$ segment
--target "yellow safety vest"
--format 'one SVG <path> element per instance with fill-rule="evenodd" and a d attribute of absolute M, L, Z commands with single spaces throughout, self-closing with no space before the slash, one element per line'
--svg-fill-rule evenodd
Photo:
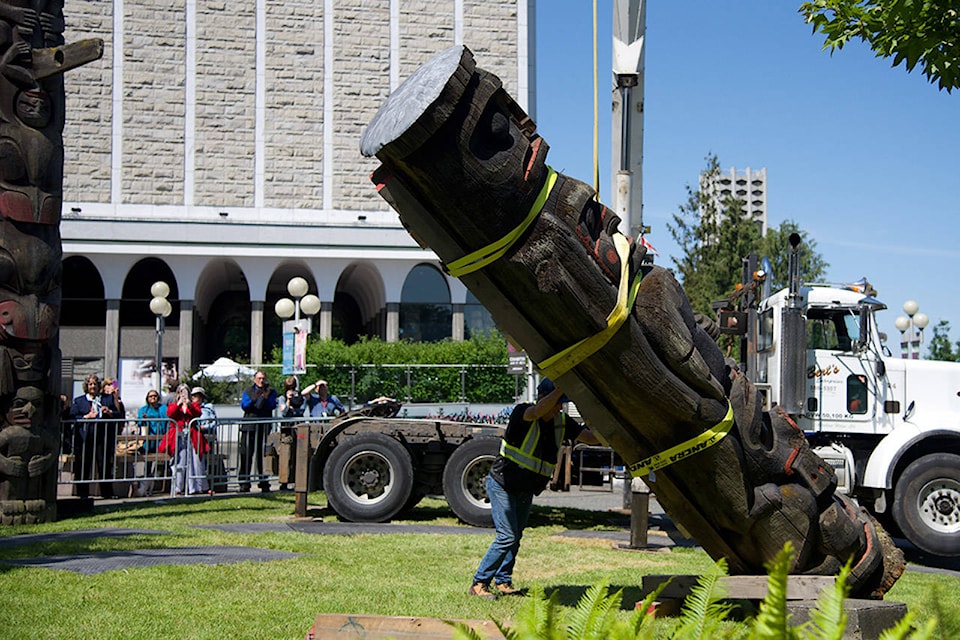
<path fill-rule="evenodd" d="M 532 424 L 520 446 L 516 447 L 508 443 L 505 438 L 501 440 L 500 455 L 523 468 L 543 476 L 552 477 L 556 463 L 543 460 L 535 456 L 536 447 L 540 437 L 540 420 L 536 419 Z M 554 431 L 556 450 L 558 451 L 563 441 L 565 430 L 565 415 L 561 411 L 554 420 Z"/>

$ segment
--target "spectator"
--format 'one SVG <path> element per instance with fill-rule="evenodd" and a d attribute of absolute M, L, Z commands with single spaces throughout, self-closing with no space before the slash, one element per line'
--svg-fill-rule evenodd
<path fill-rule="evenodd" d="M 101 379 L 95 374 L 89 374 L 84 382 L 84 394 L 74 398 L 70 410 L 70 417 L 76 421 L 74 428 L 75 480 L 79 481 L 76 493 L 83 498 L 89 497 L 90 485 L 94 479 L 98 480 L 100 496 L 104 498 L 115 498 L 113 482 L 117 427 L 117 423 L 105 421 L 117 417 L 113 395 L 101 395 Z"/>
<path fill-rule="evenodd" d="M 245 493 L 250 491 L 252 479 L 253 464 L 256 465 L 259 480 L 258 484 L 262 492 L 270 492 L 269 480 L 263 472 L 263 461 L 266 436 L 272 425 L 263 419 L 272 417 L 277 404 L 277 394 L 270 386 L 263 370 L 257 370 L 253 378 L 253 384 L 242 392 L 241 407 L 248 422 L 240 424 L 239 467 L 240 492 Z"/>
<path fill-rule="evenodd" d="M 167 406 L 167 416 L 176 422 L 174 427 L 168 430 L 159 446 L 159 452 L 171 455 L 174 475 L 174 492 L 179 495 L 184 493 L 188 495 L 209 492 L 209 487 L 201 457 L 209 451 L 209 445 L 197 425 L 193 420 L 201 416 L 201 408 L 199 403 L 190 399 L 189 388 L 182 383 L 177 390 L 176 402 Z"/>
<path fill-rule="evenodd" d="M 161 405 L 159 392 L 152 389 L 147 392 L 145 399 L 145 404 L 139 408 L 137 416 L 138 424 L 144 435 L 149 436 L 146 441 L 144 447 L 146 453 L 156 453 L 158 441 L 165 435 L 169 424 L 165 419 L 167 415 L 167 409 Z"/>
<path fill-rule="evenodd" d="M 293 420 L 281 422 L 279 434 L 273 434 L 268 438 L 278 453 L 278 479 L 280 483 L 279 490 L 284 491 L 288 490 L 288 483 L 293 482 L 295 478 L 295 454 L 294 445 L 296 441 L 296 425 Z M 289 376 L 284 381 L 284 390 L 280 400 L 281 417 L 289 419 L 303 417 L 305 408 L 305 399 L 298 388 L 299 382 L 295 376 Z"/>
<path fill-rule="evenodd" d="M 281 417 L 287 418 L 294 417 L 300 417 L 304 415 L 304 397 L 298 389 L 299 382 L 295 376 L 289 376 L 284 381 L 284 389 L 283 394 L 279 400 L 279 405 L 281 412 Z"/>
<path fill-rule="evenodd" d="M 160 403 L 160 393 L 156 390 L 150 389 L 145 396 L 145 404 L 139 408 L 137 415 L 137 423 L 142 435 L 146 436 L 144 444 L 144 453 L 149 454 L 156 454 L 159 443 L 168 430 L 169 423 L 166 419 L 167 411 Z M 137 489 L 137 496 L 143 496 L 152 495 L 155 478 L 155 462 L 148 458 L 145 463 L 145 478 L 139 485 Z"/>
<path fill-rule="evenodd" d="M 198 386 L 192 389 L 190 393 L 192 401 L 199 405 L 201 412 L 197 423 L 203 434 L 216 436 L 217 430 L 217 417 L 214 405 L 209 402 L 206 392 L 202 387 Z"/>
<path fill-rule="evenodd" d="M 327 381 L 321 379 L 314 383 L 303 389 L 302 394 L 306 399 L 311 417 L 333 417 L 346 412 L 345 408 L 336 396 L 329 394 Z M 311 393 L 315 389 L 317 393 Z"/>
<path fill-rule="evenodd" d="M 197 386 L 191 390 L 191 400 L 198 403 L 202 412 L 196 423 L 209 446 L 209 453 L 217 456 L 211 460 L 209 457 L 204 461 L 209 481 L 211 495 L 218 484 L 225 485 L 227 477 L 227 473 L 223 459 L 219 454 L 217 441 L 219 425 L 214 405 L 208 401 L 208 397 L 203 387 Z M 221 491 L 226 489 L 221 487 Z"/>
<path fill-rule="evenodd" d="M 102 395 L 108 395 L 112 397 L 116 408 L 117 415 L 114 417 L 121 418 L 126 418 L 125 406 L 120 397 L 119 386 L 115 378 L 104 378 L 101 391 Z"/>

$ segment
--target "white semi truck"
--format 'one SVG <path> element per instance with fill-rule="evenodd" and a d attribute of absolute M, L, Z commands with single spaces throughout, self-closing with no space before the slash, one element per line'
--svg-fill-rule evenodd
<path fill-rule="evenodd" d="M 894 358 L 883 343 L 874 314 L 885 308 L 865 279 L 853 285 L 801 284 L 798 273 L 800 236 L 793 234 L 788 288 L 772 293 L 765 291 L 763 270 L 754 257 L 745 262 L 745 291 L 739 311 L 728 304 L 718 313 L 721 332 L 743 335 L 742 359 L 748 375 L 766 395 L 766 405 L 779 404 L 805 432 L 817 454 L 835 468 L 839 488 L 876 514 L 894 535 L 900 534 L 923 551 L 942 556 L 960 556 L 960 363 Z"/>

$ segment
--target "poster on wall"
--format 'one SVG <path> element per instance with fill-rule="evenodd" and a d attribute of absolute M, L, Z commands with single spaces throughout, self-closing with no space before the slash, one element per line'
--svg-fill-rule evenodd
<path fill-rule="evenodd" d="M 120 362 L 120 392 L 121 398 L 128 410 L 134 411 L 144 404 L 147 391 L 156 387 L 156 366 L 154 358 L 122 358 Z M 161 372 L 163 380 L 164 392 L 169 392 L 176 388 L 179 379 L 178 364 L 178 358 L 163 358 Z"/>

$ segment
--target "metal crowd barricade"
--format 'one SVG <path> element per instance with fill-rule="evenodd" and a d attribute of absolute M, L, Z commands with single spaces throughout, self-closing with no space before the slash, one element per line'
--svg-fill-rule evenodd
<path fill-rule="evenodd" d="M 199 429 L 210 448 L 195 461 L 189 451 L 196 450 L 190 438 L 190 429 L 182 429 L 178 437 L 168 439 L 168 446 L 161 452 L 160 445 L 168 431 L 176 428 L 176 422 L 168 418 L 76 420 L 62 420 L 61 425 L 61 450 L 58 481 L 61 495 L 116 497 L 133 497 L 166 494 L 170 495 L 198 493 L 203 485 L 202 478 L 207 479 L 205 492 L 223 493 L 237 490 L 244 486 L 263 483 L 291 485 L 295 482 L 296 428 L 300 424 L 327 422 L 329 418 L 299 417 L 295 418 L 243 418 L 193 419 L 188 426 Z M 255 435 L 258 427 L 263 443 L 249 451 L 250 468 L 245 468 L 241 433 L 250 426 Z M 150 422 L 163 424 L 151 434 L 149 427 Z"/>
<path fill-rule="evenodd" d="M 163 435 L 175 423 L 167 418 L 154 418 L 139 420 L 135 418 L 111 418 L 91 420 L 62 420 L 61 425 L 61 445 L 58 472 L 58 484 L 69 495 L 88 497 L 95 486 L 100 497 L 129 497 L 160 492 L 170 479 L 169 456 L 159 451 Z M 149 423 L 161 424 L 150 434 Z"/>
<path fill-rule="evenodd" d="M 308 420 L 317 420 L 306 418 L 219 418 L 213 421 L 197 418 L 191 421 L 191 426 L 198 427 L 209 445 L 209 449 L 202 457 L 203 464 L 198 468 L 188 468 L 184 475 L 185 486 L 200 485 L 200 476 L 205 476 L 209 489 L 216 493 L 220 493 L 247 488 L 258 485 L 278 483 L 282 486 L 293 482 L 295 435 L 291 435 L 296 425 Z"/>

